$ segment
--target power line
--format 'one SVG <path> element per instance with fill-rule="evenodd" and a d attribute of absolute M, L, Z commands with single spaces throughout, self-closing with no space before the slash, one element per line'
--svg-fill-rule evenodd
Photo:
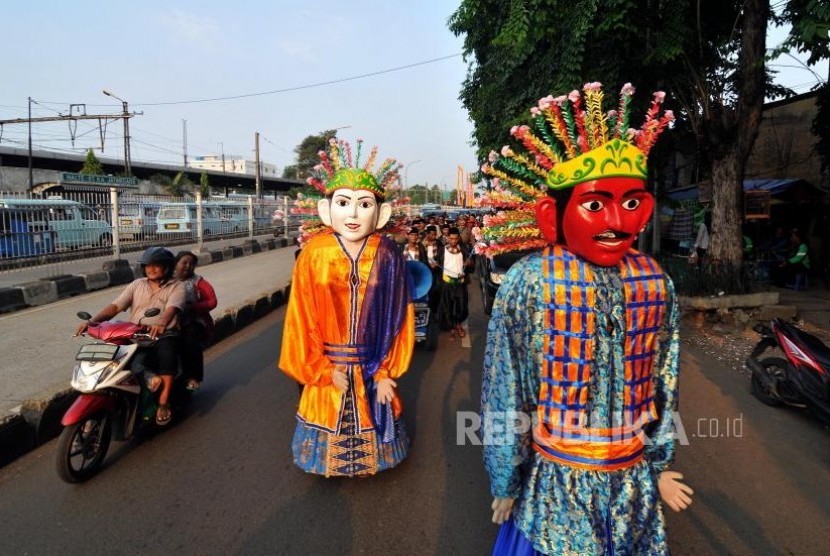
<path fill-rule="evenodd" d="M 394 72 L 415 67 L 426 65 L 462 56 L 462 52 L 450 55 L 441 57 L 360 75 L 322 82 L 269 91 L 242 94 L 229 96 L 200 99 L 158 102 L 131 103 L 135 106 L 161 106 L 212 102 L 277 94 L 320 87 L 328 85 L 352 81 Z M 41 101 L 42 103 L 55 104 L 66 104 L 65 102 Z M 88 106 L 113 106 L 111 105 L 97 105 L 91 104 Z"/>

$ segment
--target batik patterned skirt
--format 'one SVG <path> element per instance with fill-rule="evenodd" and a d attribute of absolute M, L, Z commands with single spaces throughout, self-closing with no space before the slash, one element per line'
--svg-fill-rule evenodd
<path fill-rule="evenodd" d="M 295 464 L 306 472 L 327 476 L 361 476 L 370 475 L 395 467 L 408 456 L 409 442 L 402 420 L 398 419 L 395 423 L 396 436 L 392 442 L 383 443 L 374 430 L 360 432 L 356 430 L 354 408 L 352 397 L 347 395 L 345 399 L 340 434 L 318 429 L 300 420 L 297 425 L 292 443 L 292 451 Z"/>
<path fill-rule="evenodd" d="M 536 550 L 526 554 L 577 555 L 661 555 L 669 553 L 662 510 L 655 477 L 647 462 L 642 461 L 629 468 L 615 471 L 588 471 L 549 461 L 535 453 L 533 461 L 528 468 L 523 490 L 515 504 L 511 524 L 505 528 L 496 544 L 494 554 L 508 554 L 498 547 L 517 546 L 516 530 L 530 542 L 524 547 Z"/>

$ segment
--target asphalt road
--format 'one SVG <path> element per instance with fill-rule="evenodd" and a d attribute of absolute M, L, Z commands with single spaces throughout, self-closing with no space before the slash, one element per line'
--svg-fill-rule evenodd
<path fill-rule="evenodd" d="M 1 554 L 153 554 L 178 552 L 196 554 L 484 554 L 492 544 L 497 528 L 489 524 L 489 496 L 479 446 L 456 446 L 455 412 L 477 410 L 484 337 L 481 319 L 471 318 L 471 349 L 442 336 L 437 353 L 416 352 L 410 371 L 399 383 L 405 406 L 405 420 L 414 443 L 410 458 L 397 468 L 366 479 L 325 479 L 304 474 L 291 463 L 290 444 L 295 423 L 296 385 L 276 370 L 284 307 L 210 350 L 205 385 L 194 398 L 191 414 L 174 428 L 146 441 L 114 444 L 107 465 L 97 477 L 82 485 L 62 484 L 54 470 L 54 441 L 0 469 L 0 529 L 3 533 Z"/>
<path fill-rule="evenodd" d="M 86 485 L 64 485 L 54 473 L 54 441 L 0 469 L 0 526 L 3 554 L 256 554 L 489 554 L 497 529 L 489 523 L 489 493 L 479 447 L 456 445 L 456 412 L 477 410 L 486 327 L 478 297 L 471 294 L 470 348 L 443 336 L 435 353 L 416 352 L 410 371 L 399 383 L 406 407 L 404 417 L 415 443 L 409 459 L 396 469 L 365 479 L 325 479 L 304 474 L 292 465 L 290 455 L 297 387 L 276 370 L 284 308 L 210 350 L 206 384 L 195 398 L 189 415 L 173 428 L 146 441 L 114 444 L 107 467 Z M 830 523 L 830 447 L 827 430 L 799 412 L 765 407 L 748 393 L 748 378 L 716 364 L 700 349 L 684 347 L 682 362 L 682 426 L 689 443 L 680 449 L 676 466 L 697 491 L 693 507 L 685 513 L 668 516 L 670 544 L 674 554 L 826 554 Z"/>

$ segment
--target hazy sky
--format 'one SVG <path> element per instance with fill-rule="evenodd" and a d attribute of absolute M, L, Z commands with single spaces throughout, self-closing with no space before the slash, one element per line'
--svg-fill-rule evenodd
<path fill-rule="evenodd" d="M 306 136 L 329 128 L 352 126 L 338 131 L 339 137 L 379 145 L 379 157 L 394 156 L 408 167 L 408 182 L 454 183 L 458 164 L 474 170 L 476 163 L 469 141 L 472 125 L 457 98 L 467 69 L 460 56 L 382 75 L 301 90 L 214 102 L 155 105 L 151 103 L 197 100 L 278 90 L 338 80 L 459 54 L 462 43 L 447 30 L 446 22 L 458 0 L 407 2 L 362 0 L 303 2 L 267 1 L 230 2 L 209 0 L 169 2 L 71 1 L 5 3 L 3 7 L 4 33 L 5 53 L 0 59 L 0 120 L 26 116 L 27 96 L 38 101 L 33 116 L 46 116 L 68 111 L 69 103 L 86 103 L 87 113 L 116 113 L 122 108 L 100 92 L 105 88 L 130 103 L 130 109 L 145 113 L 130 120 L 133 160 L 182 162 L 182 120 L 187 119 L 188 157 L 223 152 L 253 158 L 254 132 L 260 131 L 262 159 L 282 167 L 293 162 L 293 148 Z M 42 147 L 72 149 L 67 122 L 35 125 L 33 142 Z M 104 155 L 120 158 L 123 154 L 121 123 L 108 127 Z M 77 148 L 99 144 L 97 125 L 79 123 Z M 0 144 L 9 140 L 26 141 L 26 125 L 6 126 Z"/>
<path fill-rule="evenodd" d="M 467 69 L 460 55 L 462 43 L 447 30 L 446 22 L 460 0 L 423 0 L 418 2 L 390 0 L 320 0 L 316 2 L 183 0 L 178 2 L 140 1 L 32 0 L 28 2 L 3 2 L 5 54 L 0 58 L 0 119 L 26 117 L 28 96 L 39 102 L 32 107 L 34 117 L 68 113 L 70 103 L 86 103 L 87 114 L 118 113 L 122 106 L 100 92 L 105 88 L 130 103 L 130 110 L 144 112 L 131 120 L 132 159 L 182 163 L 182 120 L 187 119 L 188 157 L 224 152 L 253 158 L 254 132 L 260 131 L 262 159 L 281 168 L 293 162 L 293 149 L 305 136 L 327 129 L 348 126 L 338 136 L 352 140 L 359 137 L 380 147 L 379 157 L 394 156 L 405 165 L 409 185 L 421 182 L 454 184 L 458 164 L 473 171 L 477 163 L 469 143 L 472 126 L 457 97 Z M 33 126 L 35 148 L 73 149 L 67 122 Z M 211 102 L 186 102 L 303 87 L 377 72 L 450 56 L 443 60 L 370 77 L 292 91 Z M 809 71 L 786 68 L 781 81 L 803 93 L 817 80 Z M 107 129 L 104 156 L 123 157 L 121 123 L 111 123 Z M 75 151 L 99 145 L 97 124 L 79 123 Z M 5 126 L 0 145 L 25 146 L 26 125 Z"/>

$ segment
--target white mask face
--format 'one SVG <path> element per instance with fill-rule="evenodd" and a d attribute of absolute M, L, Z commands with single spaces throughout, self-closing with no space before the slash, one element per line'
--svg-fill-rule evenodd
<path fill-rule="evenodd" d="M 372 192 L 365 190 L 355 190 L 344 188 L 335 191 L 330 201 L 330 209 L 331 226 L 345 241 L 357 242 L 362 240 L 376 230 L 378 224 L 379 204 Z"/>

